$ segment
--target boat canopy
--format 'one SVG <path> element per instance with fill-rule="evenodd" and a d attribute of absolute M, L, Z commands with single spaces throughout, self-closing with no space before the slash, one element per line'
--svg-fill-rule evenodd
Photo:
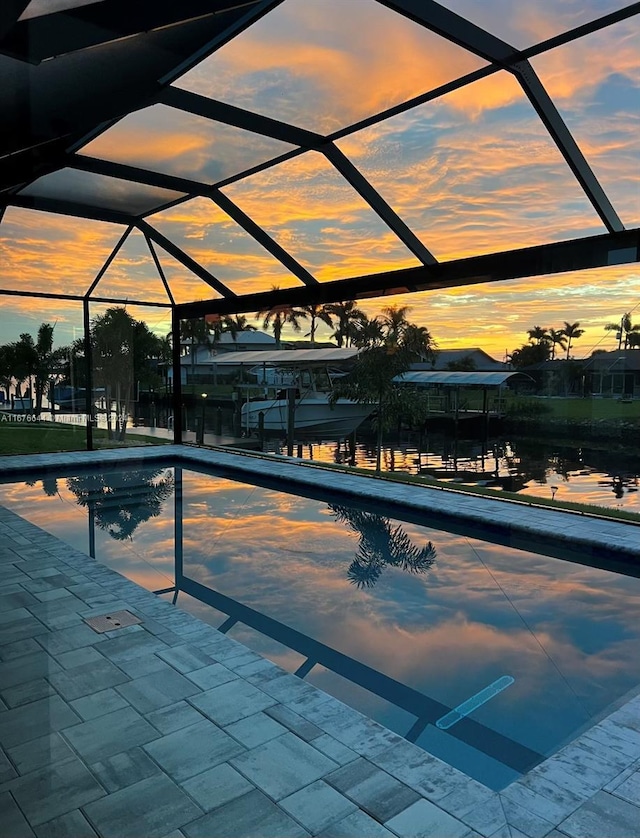
<path fill-rule="evenodd" d="M 406 383 L 424 386 L 430 385 L 459 386 L 477 385 L 482 386 L 498 386 L 514 376 L 522 376 L 521 373 L 510 371 L 489 372 L 475 371 L 448 371 L 409 371 L 392 379 L 399 383 Z"/>
<path fill-rule="evenodd" d="M 258 364 L 275 365 L 282 367 L 308 366 L 316 363 L 321 364 L 332 363 L 351 360 L 357 356 L 359 350 L 348 348 L 335 348 L 304 349 L 296 350 L 263 350 L 240 352 L 226 352 L 213 357 L 213 363 L 220 365 L 231 365 L 235 366 L 243 364 L 258 365 Z"/>

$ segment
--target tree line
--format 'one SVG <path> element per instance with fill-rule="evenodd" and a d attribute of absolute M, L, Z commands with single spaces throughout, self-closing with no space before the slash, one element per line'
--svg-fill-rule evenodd
<path fill-rule="evenodd" d="M 537 325 L 527 331 L 529 342 L 524 344 L 509 356 L 510 363 L 516 368 L 520 368 L 557 359 L 559 354 L 559 350 L 566 354 L 564 359 L 569 360 L 573 342 L 585 334 L 585 330 L 581 328 L 580 322 L 569 323 L 565 321 L 563 327 L 559 329 L 541 327 Z M 640 348 L 640 324 L 633 324 L 630 312 L 625 312 L 619 321 L 610 323 L 604 326 L 605 332 L 615 332 L 615 337 L 618 343 L 618 350 L 625 349 Z"/>
<path fill-rule="evenodd" d="M 92 319 L 90 326 L 91 368 L 94 390 L 99 389 L 104 395 L 106 419 L 109 437 L 124 438 L 129 408 L 137 385 L 148 388 L 162 384 L 163 378 L 158 370 L 158 362 L 171 360 L 171 346 L 169 338 L 160 338 L 152 332 L 144 321 L 137 320 L 122 307 L 113 307 Z M 77 339 L 67 346 L 53 348 L 55 324 L 41 323 L 35 341 L 29 333 L 20 334 L 19 340 L 0 346 L 0 386 L 9 396 L 10 388 L 14 387 L 16 399 L 22 399 L 26 388 L 33 388 L 33 409 L 38 416 L 42 412 L 44 395 L 57 385 L 71 385 L 75 388 L 86 388 L 88 380 L 84 338 Z"/>

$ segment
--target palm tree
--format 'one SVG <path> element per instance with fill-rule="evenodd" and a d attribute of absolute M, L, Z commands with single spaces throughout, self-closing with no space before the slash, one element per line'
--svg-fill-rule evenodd
<path fill-rule="evenodd" d="M 549 334 L 548 329 L 538 326 L 534 326 L 533 328 L 527 331 L 530 341 L 534 341 L 540 344 L 549 342 Z"/>
<path fill-rule="evenodd" d="M 565 339 L 567 333 L 563 330 L 556 330 L 552 328 L 548 330 L 549 341 L 551 352 L 551 360 L 555 360 L 556 350 L 556 345 L 560 346 L 563 350 L 567 348 L 567 343 Z"/>
<path fill-rule="evenodd" d="M 116 420 L 115 427 L 118 439 L 124 440 L 130 407 L 136 382 L 143 384 L 158 383 L 159 379 L 151 361 L 157 362 L 163 351 L 163 341 L 150 331 L 145 321 L 136 321 L 123 307 L 111 307 L 91 321 L 92 358 L 96 385 L 105 387 L 106 397 L 107 426 L 109 438 L 113 438 L 112 427 L 112 404 L 115 404 Z"/>
<path fill-rule="evenodd" d="M 343 346 L 347 347 L 353 343 L 354 337 L 357 337 L 358 327 L 366 320 L 366 315 L 361 309 L 357 308 L 355 300 L 353 300 L 326 305 L 326 309 L 329 314 L 335 316 L 338 321 L 338 325 L 333 335 L 336 340 L 339 347 Z"/>
<path fill-rule="evenodd" d="M 566 356 L 568 361 L 572 342 L 573 340 L 578 339 L 584 334 L 585 330 L 580 328 L 580 323 L 578 322 L 570 323 L 566 321 L 564 323 L 564 328 L 561 332 L 568 338 L 566 349 L 567 354 Z"/>
<path fill-rule="evenodd" d="M 376 317 L 370 319 L 365 315 L 364 319 L 357 325 L 357 330 L 355 335 L 352 339 L 352 344 L 358 348 L 363 348 L 381 346 L 384 342 L 384 332 L 380 318 Z"/>
<path fill-rule="evenodd" d="M 13 348 L 13 376 L 16 382 L 16 398 L 22 398 L 22 384 L 26 381 L 30 388 L 32 379 L 36 371 L 38 357 L 36 348 L 32 336 L 27 333 L 22 333 L 18 341 L 12 344 Z"/>
<path fill-rule="evenodd" d="M 223 323 L 224 331 L 230 334 L 235 342 L 239 333 L 247 331 L 257 331 L 256 327 L 248 322 L 246 315 L 237 314 L 233 316 L 228 315 L 223 317 Z"/>
<path fill-rule="evenodd" d="M 277 305 L 257 311 L 256 317 L 263 318 L 263 328 L 267 329 L 271 326 L 276 342 L 277 348 L 281 349 L 281 336 L 284 325 L 290 325 L 296 333 L 301 331 L 300 319 L 307 319 L 307 314 L 302 310 L 285 303 L 286 304 Z M 273 286 L 272 291 L 277 291 L 281 290 L 277 286 Z"/>
<path fill-rule="evenodd" d="M 326 305 L 311 304 L 306 306 L 302 306 L 301 309 L 306 315 L 310 321 L 310 332 L 305 335 L 310 337 L 311 346 L 315 346 L 315 334 L 318 320 L 332 328 L 333 324 L 331 314 Z"/>
<path fill-rule="evenodd" d="M 42 403 L 44 392 L 54 373 L 60 370 L 64 361 L 68 354 L 68 348 L 53 350 L 53 335 L 55 326 L 48 323 L 42 323 L 39 327 L 35 346 L 37 354 L 37 361 L 35 371 L 35 412 L 38 416 L 42 409 Z"/>
<path fill-rule="evenodd" d="M 199 347 L 207 345 L 210 340 L 210 330 L 205 318 L 192 318 L 180 321 L 180 339 L 189 345 L 189 352 L 191 364 L 191 377 L 194 378 L 196 361 L 196 354 Z"/>
<path fill-rule="evenodd" d="M 422 361 L 434 359 L 436 354 L 435 350 L 436 344 L 427 328 L 423 326 L 419 326 L 410 323 L 405 326 L 400 342 L 401 346 L 411 354 L 416 356 Z"/>
<path fill-rule="evenodd" d="M 14 349 L 12 344 L 0 345 L 0 386 L 5 392 L 7 400 L 9 400 L 9 392 L 14 380 L 13 373 L 15 364 L 14 359 Z"/>
<path fill-rule="evenodd" d="M 610 323 L 605 326 L 605 331 L 615 331 L 618 342 L 618 351 L 622 348 L 626 349 L 632 347 L 639 345 L 639 340 L 637 336 L 640 331 L 640 325 L 632 325 L 631 312 L 627 312 L 622 317 L 619 323 Z"/>
<path fill-rule="evenodd" d="M 406 315 L 411 308 L 408 306 L 387 306 L 382 309 L 382 315 L 381 320 L 382 326 L 386 333 L 385 337 L 388 344 L 397 345 L 401 340 L 405 330 L 410 325 Z"/>

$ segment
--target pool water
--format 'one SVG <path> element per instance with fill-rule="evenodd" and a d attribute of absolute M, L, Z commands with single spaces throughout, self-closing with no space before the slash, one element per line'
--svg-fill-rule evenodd
<path fill-rule="evenodd" d="M 179 580 L 178 604 L 279 664 L 351 705 L 494 789 L 502 788 L 592 723 L 640 682 L 638 607 L 640 603 L 640 580 L 387 517 L 370 508 L 325 502 L 179 468 L 135 470 L 0 486 L 0 503 L 149 589 L 166 590 Z"/>

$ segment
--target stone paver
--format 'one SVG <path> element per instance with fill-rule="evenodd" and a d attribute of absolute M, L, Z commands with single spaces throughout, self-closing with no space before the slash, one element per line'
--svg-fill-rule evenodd
<path fill-rule="evenodd" d="M 323 781 L 319 780 L 280 801 L 280 806 L 288 812 L 310 832 L 314 835 L 357 810 L 357 806 L 352 802 Z"/>
<path fill-rule="evenodd" d="M 103 760 L 115 754 L 158 738 L 160 733 L 132 708 L 128 707 L 65 729 L 64 735 L 81 757 L 88 763 L 92 763 Z"/>
<path fill-rule="evenodd" d="M 253 785 L 228 764 L 223 763 L 181 783 L 182 786 L 205 812 L 223 805 L 244 795 L 253 790 Z"/>
<path fill-rule="evenodd" d="M 402 838 L 428 838 L 428 836 L 437 835 L 447 836 L 447 838 L 461 838 L 469 832 L 468 827 L 427 800 L 420 799 L 409 807 L 386 822 L 386 826 Z"/>
<path fill-rule="evenodd" d="M 310 834 L 292 819 L 279 807 L 256 789 L 226 804 L 183 828 L 186 838 L 212 838 L 217 835 L 226 838 L 250 838 L 255 835 L 264 838 L 307 838 Z"/>
<path fill-rule="evenodd" d="M 162 838 L 172 830 L 192 821 L 200 815 L 201 811 L 180 788 L 163 774 L 139 781 L 83 808 L 87 817 L 98 833 L 105 838 Z"/>
<path fill-rule="evenodd" d="M 190 699 L 190 703 L 216 723 L 222 725 L 227 725 L 265 709 L 275 704 L 275 699 L 239 678 L 204 692 Z"/>
<path fill-rule="evenodd" d="M 180 781 L 185 780 L 245 752 L 245 748 L 221 729 L 204 719 L 196 724 L 167 735 L 145 746 L 145 751 L 174 779 Z"/>
<path fill-rule="evenodd" d="M 335 763 L 291 733 L 287 733 L 231 760 L 231 764 L 258 787 L 275 800 L 281 799 L 322 777 L 337 767 Z M 277 772 L 273 770 L 274 765 L 279 767 Z"/>
<path fill-rule="evenodd" d="M 572 838 L 591 838 L 596 835 L 600 838 L 632 838 L 640 833 L 640 820 L 638 816 L 639 808 L 604 791 L 600 791 L 580 807 L 568 818 L 559 824 L 559 830 Z"/>
<path fill-rule="evenodd" d="M 104 790 L 81 760 L 76 758 L 62 763 L 54 763 L 24 776 L 12 782 L 11 793 L 32 827 L 46 822 L 60 815 L 65 814 L 105 795 Z"/>

